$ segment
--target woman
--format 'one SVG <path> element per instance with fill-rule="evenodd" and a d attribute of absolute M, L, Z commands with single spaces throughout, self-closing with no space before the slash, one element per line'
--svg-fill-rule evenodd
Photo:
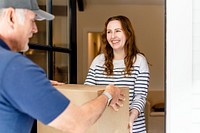
<path fill-rule="evenodd" d="M 148 64 L 143 54 L 141 54 L 135 43 L 135 36 L 133 28 L 130 21 L 127 17 L 123 16 L 115 16 L 108 19 L 105 24 L 105 28 L 102 35 L 102 45 L 101 47 L 102 53 L 97 56 L 93 61 L 91 65 L 86 79 L 85 84 L 90 85 L 104 85 L 113 84 L 116 86 L 128 86 L 130 90 L 129 91 L 129 101 L 130 119 L 129 121 L 130 133 L 146 133 L 144 108 L 145 106 L 149 83 L 149 77 L 150 79 Z"/>

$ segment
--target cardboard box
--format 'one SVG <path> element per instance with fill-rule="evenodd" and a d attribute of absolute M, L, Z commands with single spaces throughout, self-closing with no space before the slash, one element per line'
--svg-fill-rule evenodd
<path fill-rule="evenodd" d="M 117 112 L 114 111 L 111 107 L 107 107 L 105 111 L 100 118 L 101 119 L 98 119 L 96 123 L 89 128 L 86 132 L 87 133 L 129 133 L 128 127 L 129 115 L 129 91 L 127 87 L 120 87 L 125 95 L 126 95 L 126 99 L 124 103 L 124 106 L 120 108 L 121 109 Z M 74 103 L 78 105 L 82 105 L 82 104 L 95 98 L 101 94 L 105 88 L 105 86 L 94 86 L 71 84 L 66 84 L 68 85 L 58 86 L 56 88 L 67 97 Z M 48 126 L 46 126 L 39 122 L 37 122 L 37 133 L 62 133 L 62 132 L 52 128 Z"/>

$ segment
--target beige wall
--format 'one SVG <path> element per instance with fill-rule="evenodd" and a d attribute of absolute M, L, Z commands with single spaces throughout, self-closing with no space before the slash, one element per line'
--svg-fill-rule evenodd
<path fill-rule="evenodd" d="M 165 25 L 164 16 L 164 5 L 107 5 L 87 5 L 84 12 L 77 11 L 77 42 L 78 64 L 78 77 L 77 79 L 78 83 L 83 83 L 86 77 L 88 71 L 87 58 L 88 49 L 87 48 L 87 33 L 92 31 L 93 32 L 103 31 L 105 21 L 111 16 L 115 15 L 119 15 L 119 14 L 127 16 L 131 21 L 134 27 L 136 36 L 136 40 L 137 44 L 140 49 L 146 56 L 149 62 L 153 66 L 150 66 L 151 79 L 150 82 L 150 89 L 164 89 L 164 51 L 165 33 L 164 29 Z"/>

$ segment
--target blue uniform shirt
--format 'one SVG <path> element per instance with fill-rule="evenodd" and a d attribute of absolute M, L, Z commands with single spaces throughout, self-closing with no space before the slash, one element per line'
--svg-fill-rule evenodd
<path fill-rule="evenodd" d="M 38 120 L 45 124 L 49 123 L 53 120 L 66 109 L 70 102 L 67 98 L 54 88 L 46 77 L 44 70 L 30 60 L 24 56 L 18 53 L 10 51 L 9 47 L 0 39 L 0 133 L 29 133 L 32 127 L 34 119 Z"/>

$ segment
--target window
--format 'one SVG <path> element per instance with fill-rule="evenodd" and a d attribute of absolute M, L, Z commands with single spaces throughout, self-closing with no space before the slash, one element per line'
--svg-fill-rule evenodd
<path fill-rule="evenodd" d="M 76 22 L 72 23 L 70 22 L 72 21 L 76 21 L 75 17 L 77 16 L 71 14 L 76 14 L 75 9 L 76 11 L 76 6 L 73 6 L 77 3 L 69 0 L 61 1 L 42 0 L 44 1 L 38 1 L 41 9 L 51 12 L 55 15 L 55 19 L 52 21 L 37 21 L 38 31 L 30 41 L 30 50 L 25 53 L 25 55 L 45 70 L 47 74 L 49 79 L 57 80 L 58 81 L 68 83 L 76 83 L 76 66 L 76 52 L 76 47 L 73 45 L 76 45 L 76 33 L 71 33 L 70 31 L 76 30 L 76 27 L 69 24 L 76 24 Z M 73 61 L 70 60 L 73 58 Z"/>

